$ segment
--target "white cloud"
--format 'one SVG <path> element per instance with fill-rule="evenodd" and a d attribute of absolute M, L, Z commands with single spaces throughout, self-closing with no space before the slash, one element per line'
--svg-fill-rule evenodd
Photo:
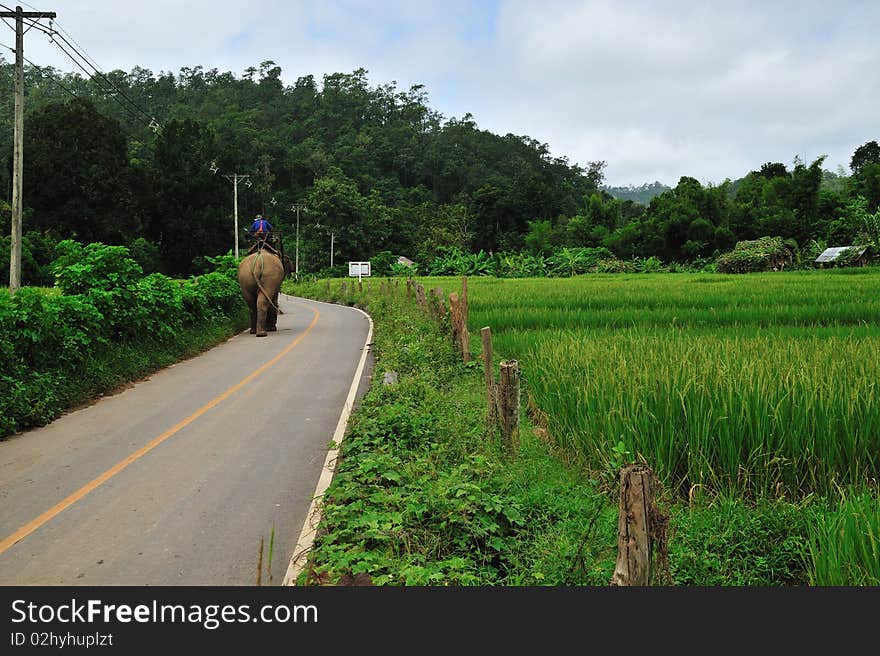
<path fill-rule="evenodd" d="M 608 184 L 639 184 L 656 180 L 673 185 L 684 174 L 707 182 L 739 177 L 763 163 L 829 155 L 825 168 L 847 165 L 855 147 L 879 137 L 876 118 L 880 87 L 876 81 L 880 58 L 876 27 L 880 22 L 880 2 L 861 0 L 838 2 L 693 2 L 518 0 L 433 2 L 348 0 L 343 2 L 301 1 L 208 2 L 70 0 L 57 7 L 58 23 L 106 70 L 139 66 L 158 72 L 199 65 L 239 74 L 267 59 L 277 63 L 287 84 L 308 73 L 320 81 L 324 74 L 367 68 L 371 84 L 424 85 L 432 107 L 448 118 L 471 112 L 481 129 L 529 136 L 548 144 L 552 153 L 581 164 L 605 159 Z M 25 56 L 37 63 L 79 71 L 40 34 L 31 30 L 26 37 Z"/>

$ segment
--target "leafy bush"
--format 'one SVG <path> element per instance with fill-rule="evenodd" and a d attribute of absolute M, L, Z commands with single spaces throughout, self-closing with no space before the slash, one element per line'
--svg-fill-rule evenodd
<path fill-rule="evenodd" d="M 597 273 L 631 273 L 636 271 L 635 265 L 629 262 L 614 257 L 602 259 L 598 262 L 596 269 Z"/>
<path fill-rule="evenodd" d="M 559 276 L 572 276 L 597 271 L 601 261 L 615 257 L 607 248 L 602 247 L 588 248 L 590 247 L 576 248 L 564 247 L 554 252 L 548 260 L 549 274 Z"/>
<path fill-rule="evenodd" d="M 137 296 L 138 300 L 134 322 L 134 330 L 138 333 L 145 333 L 161 338 L 171 337 L 182 326 L 183 312 L 183 306 L 181 286 L 163 274 L 153 273 L 139 281 L 137 287 Z"/>
<path fill-rule="evenodd" d="M 720 256 L 717 261 L 718 273 L 744 273 L 784 269 L 793 263 L 792 253 L 784 244 L 781 237 L 762 237 L 755 240 L 738 242 L 733 250 Z"/>
<path fill-rule="evenodd" d="M 154 243 L 142 237 L 138 237 L 128 246 L 131 258 L 135 260 L 141 267 L 145 274 L 149 274 L 160 271 L 161 266 L 161 254 L 158 246 Z"/>
<path fill-rule="evenodd" d="M 399 262 L 395 262 L 390 265 L 389 271 L 390 275 L 397 277 L 412 277 L 418 275 L 418 264 L 414 263 L 411 265 Z"/>
<path fill-rule="evenodd" d="M 390 251 L 381 251 L 370 257 L 371 269 L 371 274 L 375 276 L 386 276 L 390 274 L 392 265 L 397 264 L 397 256 L 393 255 Z"/>
<path fill-rule="evenodd" d="M 492 258 L 482 250 L 475 254 L 468 253 L 457 247 L 445 247 L 440 249 L 439 253 L 431 262 L 429 266 L 429 274 L 438 276 L 447 275 L 488 275 L 492 272 L 493 266 Z"/>
<path fill-rule="evenodd" d="M 669 561 L 675 585 L 730 586 L 798 585 L 805 583 L 807 575 L 806 549 L 814 518 L 809 509 L 780 501 L 767 501 L 751 507 L 737 499 L 727 498 L 710 507 L 689 509 L 677 508 L 670 519 Z"/>
<path fill-rule="evenodd" d="M 237 282 L 224 273 L 217 271 L 190 278 L 181 286 L 181 302 L 186 315 L 194 320 L 212 319 L 227 316 L 234 310 L 235 306 L 243 303 L 240 288 Z"/>
<path fill-rule="evenodd" d="M 90 243 L 85 246 L 73 240 L 64 240 L 57 245 L 58 256 L 51 267 L 56 279 L 56 286 L 66 295 L 82 294 L 86 296 L 102 314 L 110 332 L 118 335 L 131 334 L 135 325 L 138 283 L 143 274 L 141 267 L 130 257 L 128 249 L 123 246 L 110 246 L 100 243 Z"/>
<path fill-rule="evenodd" d="M 636 271 L 643 273 L 651 273 L 668 272 L 669 268 L 656 256 L 652 256 L 647 258 L 634 258 L 632 263 Z"/>
<path fill-rule="evenodd" d="M 527 253 L 496 253 L 493 257 L 492 273 L 497 277 L 508 277 L 515 278 L 544 276 L 547 272 L 547 260 L 542 254 L 534 255 Z"/>
<path fill-rule="evenodd" d="M 107 343 L 102 315 L 84 295 L 61 296 L 47 294 L 44 290 L 23 287 L 11 298 L 9 304 L 1 310 L 0 327 L 4 336 L 3 342 L 11 347 L 15 360 L 28 369 L 44 370 L 70 367 L 85 358 L 93 348 Z"/>
<path fill-rule="evenodd" d="M 13 295 L 0 292 L 0 436 L 49 421 L 69 404 L 122 381 L 118 376 L 135 375 L 158 363 L 149 361 L 150 354 L 180 352 L 191 342 L 201 343 L 202 338 L 190 330 L 189 337 L 180 338 L 181 328 L 203 327 L 206 335 L 229 329 L 227 323 L 243 322 L 244 315 L 234 257 L 209 258 L 218 270 L 181 283 L 156 272 L 143 278 L 141 266 L 129 257 L 126 248 L 94 243 L 85 246 L 71 239 L 58 244 L 58 255 L 51 267 L 58 283 L 55 289 L 23 287 Z M 96 364 L 104 360 L 106 371 Z"/>

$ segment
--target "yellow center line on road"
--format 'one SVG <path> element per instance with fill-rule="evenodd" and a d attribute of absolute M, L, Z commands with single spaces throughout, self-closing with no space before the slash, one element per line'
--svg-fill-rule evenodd
<path fill-rule="evenodd" d="M 308 307 L 314 314 L 314 318 L 306 329 L 283 350 L 239 382 L 222 393 L 193 413 L 82 487 L 28 523 L 0 542 L 0 555 L 4 552 L 58 515 L 159 445 L 261 375 L 295 347 L 311 330 L 316 324 L 320 316 L 318 309 Z"/>

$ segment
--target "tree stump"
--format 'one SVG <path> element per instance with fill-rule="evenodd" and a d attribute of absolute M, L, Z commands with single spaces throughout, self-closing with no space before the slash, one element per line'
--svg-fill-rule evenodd
<path fill-rule="evenodd" d="M 639 464 L 633 464 L 622 469 L 620 473 L 620 488 L 618 534 L 618 556 L 614 573 L 609 584 L 613 586 L 646 586 L 650 584 L 652 573 L 653 530 L 652 519 L 656 513 L 654 502 L 654 475 L 649 467 Z"/>

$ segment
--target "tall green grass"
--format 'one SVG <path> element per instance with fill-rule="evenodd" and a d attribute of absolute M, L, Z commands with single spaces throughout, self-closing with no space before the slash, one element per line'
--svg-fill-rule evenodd
<path fill-rule="evenodd" d="M 607 468 L 620 441 L 630 453 L 646 459 L 670 486 L 684 493 L 696 491 L 739 492 L 749 496 L 826 493 L 841 485 L 858 485 L 880 474 L 880 357 L 880 271 L 867 269 L 857 272 L 802 272 L 746 275 L 592 275 L 571 279 L 469 279 L 470 328 L 473 334 L 486 324 L 492 328 L 496 352 L 519 359 L 528 390 L 549 419 L 551 435 L 565 450 L 596 468 Z M 461 279 L 423 279 L 426 288 L 459 289 Z"/>
<path fill-rule="evenodd" d="M 851 492 L 845 496 L 837 510 L 819 518 L 818 525 L 813 533 L 810 551 L 813 566 L 810 576 L 810 584 L 824 586 L 880 586 L 880 500 L 874 492 Z"/>

